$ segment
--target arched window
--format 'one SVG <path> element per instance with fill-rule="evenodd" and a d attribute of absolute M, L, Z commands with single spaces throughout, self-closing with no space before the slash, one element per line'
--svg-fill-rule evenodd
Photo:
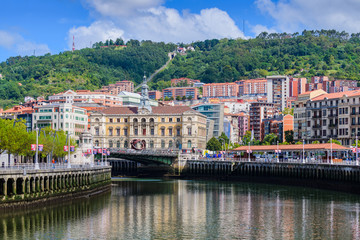
<path fill-rule="evenodd" d="M 95 146 L 99 146 L 99 141 L 97 140 L 95 140 Z"/>
<path fill-rule="evenodd" d="M 124 148 L 128 148 L 128 141 L 126 139 L 124 142 Z"/>
<path fill-rule="evenodd" d="M 164 149 L 165 147 L 165 140 L 161 140 L 161 148 Z"/>
<path fill-rule="evenodd" d="M 120 148 L 120 141 L 117 141 L 116 146 L 118 148 Z"/>
<path fill-rule="evenodd" d="M 120 132 L 121 132 L 119 127 L 117 127 L 116 130 L 116 135 L 119 136 L 120 136 Z"/>
<path fill-rule="evenodd" d="M 191 144 L 192 146 L 191 140 L 188 140 L 187 144 L 187 148 L 191 148 L 192 147 Z"/>
<path fill-rule="evenodd" d="M 95 130 L 95 136 L 99 136 L 99 127 L 96 127 Z"/>
<path fill-rule="evenodd" d="M 168 147 L 171 149 L 172 147 L 173 149 L 173 141 L 171 140 L 170 139 Z"/>
<path fill-rule="evenodd" d="M 97 118 L 96 117 L 95 122 L 99 122 L 99 118 Z"/>
<path fill-rule="evenodd" d="M 111 127 L 108 128 L 109 136 L 113 136 L 113 128 Z"/>
<path fill-rule="evenodd" d="M 109 148 L 112 148 L 113 146 L 113 141 L 111 140 L 109 140 Z"/>

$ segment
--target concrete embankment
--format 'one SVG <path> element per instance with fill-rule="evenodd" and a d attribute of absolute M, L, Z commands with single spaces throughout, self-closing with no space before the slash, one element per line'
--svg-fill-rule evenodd
<path fill-rule="evenodd" d="M 58 169 L 22 170 L 7 170 L 0 173 L 0 209 L 14 208 L 48 204 L 58 202 L 88 197 L 106 192 L 111 190 L 111 167 L 102 166 L 100 167 L 82 167 L 67 169 Z"/>

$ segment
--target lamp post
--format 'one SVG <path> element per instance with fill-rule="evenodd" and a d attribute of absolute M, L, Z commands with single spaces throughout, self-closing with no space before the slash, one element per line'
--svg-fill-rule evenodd
<path fill-rule="evenodd" d="M 278 146 L 279 142 L 278 140 L 277 143 L 277 163 L 279 163 L 279 144 Z"/>
<path fill-rule="evenodd" d="M 38 133 L 39 129 L 40 128 L 36 127 L 36 148 L 35 163 L 35 169 L 39 169 L 38 156 Z"/>
<path fill-rule="evenodd" d="M 358 156 L 358 148 L 357 150 L 358 146 L 358 137 L 356 133 L 356 165 L 359 165 Z"/>
<path fill-rule="evenodd" d="M 303 157 L 302 162 L 305 163 L 305 153 L 304 149 L 305 141 L 303 138 Z"/>
<path fill-rule="evenodd" d="M 70 132 L 68 132 L 68 155 L 67 168 L 71 168 L 70 157 L 70 141 L 71 137 L 70 136 Z"/>
<path fill-rule="evenodd" d="M 248 162 L 250 162 L 251 161 L 250 156 L 251 151 L 250 148 L 250 142 L 249 140 L 249 144 L 248 157 Z"/>
<path fill-rule="evenodd" d="M 103 154 L 105 153 L 103 153 L 105 142 L 104 134 L 104 130 L 102 130 L 102 132 L 103 138 L 102 136 L 103 142 L 101 150 L 101 165 L 103 166 L 104 165 L 103 158 Z"/>
<path fill-rule="evenodd" d="M 333 164 L 332 151 L 332 138 L 330 138 L 330 149 L 331 147 L 330 152 L 330 163 Z"/>

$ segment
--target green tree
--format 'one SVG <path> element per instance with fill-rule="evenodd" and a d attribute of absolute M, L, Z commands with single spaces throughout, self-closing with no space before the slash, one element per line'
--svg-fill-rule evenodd
<path fill-rule="evenodd" d="M 294 142 L 294 131 L 292 130 L 287 130 L 289 131 L 285 131 L 285 141 L 291 144 Z"/>
<path fill-rule="evenodd" d="M 271 133 L 267 135 L 266 135 L 263 140 L 262 143 L 262 145 L 276 145 L 279 140 L 278 136 L 272 133 Z"/>
<path fill-rule="evenodd" d="M 328 143 L 332 143 L 330 142 L 340 145 L 342 145 L 340 141 L 335 139 L 331 139 L 331 141 L 329 138 Z M 355 143 L 354 146 L 356 145 Z"/>
<path fill-rule="evenodd" d="M 222 148 L 222 146 L 218 139 L 214 137 L 213 137 L 207 142 L 206 147 L 206 149 L 213 151 L 220 151 Z"/>

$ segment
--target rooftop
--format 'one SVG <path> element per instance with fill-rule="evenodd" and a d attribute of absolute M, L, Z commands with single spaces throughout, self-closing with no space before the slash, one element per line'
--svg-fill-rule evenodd
<path fill-rule="evenodd" d="M 352 90 L 354 91 L 349 91 L 341 92 L 326 94 L 321 95 L 312 99 L 312 101 L 317 101 L 327 99 L 333 99 L 340 98 L 344 96 L 349 97 L 356 96 L 360 96 L 360 90 Z"/>
<path fill-rule="evenodd" d="M 340 151 L 344 151 L 349 150 L 351 149 L 334 143 L 323 143 L 321 144 L 306 144 L 303 146 L 302 144 L 284 145 L 270 145 L 248 146 L 242 146 L 235 149 L 233 150 L 235 151 L 239 151 L 244 152 L 250 149 L 250 150 L 255 151 L 260 151 L 264 152 L 271 151 L 279 150 L 286 151 L 302 151 L 303 149 L 306 151 L 316 151 L 314 150 L 320 151 L 327 150 Z"/>

